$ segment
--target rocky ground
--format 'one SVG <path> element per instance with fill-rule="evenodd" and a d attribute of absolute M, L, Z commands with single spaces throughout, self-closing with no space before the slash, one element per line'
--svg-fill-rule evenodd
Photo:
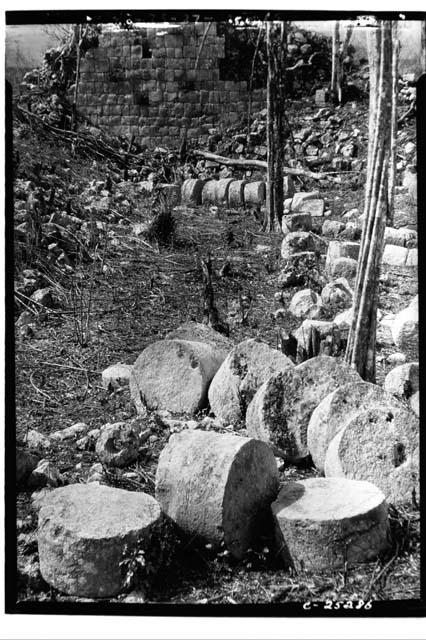
<path fill-rule="evenodd" d="M 212 256 L 214 294 L 221 318 L 230 325 L 230 338 L 236 343 L 246 338 L 258 338 L 275 348 L 279 346 L 280 328 L 293 332 L 301 323 L 289 311 L 290 300 L 301 287 L 287 287 L 279 297 L 278 277 L 282 266 L 282 232 L 266 233 L 261 229 L 262 213 L 258 207 L 230 210 L 214 206 L 176 207 L 168 237 L 146 235 L 146 225 L 160 207 L 147 177 L 161 183 L 172 165 L 184 177 L 239 176 L 243 174 L 190 156 L 181 166 L 177 154 L 158 149 L 142 172 L 135 172 L 125 181 L 113 161 L 95 158 L 52 140 L 47 134 L 22 122 L 16 123 L 14 145 L 16 179 L 14 212 L 8 211 L 15 224 L 16 432 L 19 447 L 34 429 L 41 436 L 30 443 L 33 452 L 50 463 L 46 472 L 52 484 L 85 483 L 93 475 L 109 486 L 153 494 L 158 457 L 172 433 L 188 426 L 156 413 L 138 416 L 126 385 L 105 389 L 100 378 L 103 370 L 116 362 L 132 364 L 144 348 L 188 320 L 203 322 L 202 259 Z M 177 563 L 145 593 L 133 594 L 134 601 L 182 603 L 274 603 L 330 599 L 334 601 L 415 599 L 419 597 L 419 512 L 411 503 L 390 508 L 394 547 L 381 559 L 345 570 L 291 573 L 273 564 L 267 541 L 237 563 L 223 550 L 217 553 L 206 547 L 182 547 Z M 287 162 L 315 170 L 335 171 L 336 182 L 295 179 L 297 191 L 320 190 L 329 221 L 340 221 L 347 210 L 362 209 L 367 138 L 366 101 L 347 102 L 342 108 L 319 108 L 309 96 L 288 109 L 294 143 L 289 145 Z M 39 573 L 36 532 L 37 519 L 30 496 L 43 482 L 19 490 L 17 504 L 18 601 L 75 601 L 46 584 Z M 115 470 L 100 464 L 95 448 L 96 430 L 107 423 L 133 420 L 147 435 L 136 462 Z M 379 308 L 385 313 L 396 313 L 407 306 L 417 292 L 417 269 L 386 265 L 381 283 Z M 241 130 L 212 132 L 209 147 L 213 152 L 264 158 L 264 114 L 256 115 L 249 147 Z M 398 209 L 411 212 L 416 208 L 411 198 L 410 165 L 415 164 L 414 121 L 408 120 L 399 128 L 399 184 Z M 381 385 L 394 364 L 395 345 L 384 340 L 377 346 L 377 382 Z M 317 471 L 280 463 L 280 482 L 317 476 Z M 251 170 L 245 177 L 253 180 L 264 176 Z M 230 431 L 213 424 L 213 430 Z M 68 433 L 63 429 L 80 423 Z"/>

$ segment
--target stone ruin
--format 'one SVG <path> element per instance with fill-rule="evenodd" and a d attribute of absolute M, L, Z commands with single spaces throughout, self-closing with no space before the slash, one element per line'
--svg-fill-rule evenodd
<path fill-rule="evenodd" d="M 236 123 L 247 110 L 249 95 L 246 81 L 221 80 L 219 63 L 225 56 L 225 38 L 217 36 L 217 23 L 188 23 L 169 26 L 155 26 L 130 30 L 104 31 L 99 37 L 99 48 L 89 50 L 81 62 L 79 92 L 77 109 L 94 124 L 115 135 L 135 136 L 140 143 L 149 147 L 160 145 L 173 146 L 180 144 L 185 130 L 189 139 L 207 138 L 209 130 L 217 124 L 219 119 L 224 126 Z M 252 112 L 264 108 L 266 101 L 266 89 L 255 89 L 252 93 Z"/>

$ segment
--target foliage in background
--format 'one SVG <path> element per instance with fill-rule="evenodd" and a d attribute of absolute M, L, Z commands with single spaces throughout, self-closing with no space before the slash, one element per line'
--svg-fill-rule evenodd
<path fill-rule="evenodd" d="M 244 22 L 235 20 L 236 21 L 217 24 L 217 35 L 225 37 L 225 58 L 219 61 L 220 76 L 221 80 L 242 81 L 250 81 L 252 64 L 257 42 L 260 24 L 249 21 Z M 324 54 L 324 58 L 330 60 L 331 44 L 331 38 L 324 35 L 312 33 L 298 27 L 294 23 L 289 23 L 288 30 L 288 41 L 293 42 L 295 33 L 302 33 L 311 47 L 310 52 L 303 54 L 292 59 L 292 52 L 288 54 L 288 66 L 290 67 L 296 63 L 299 57 L 307 64 L 312 54 Z M 254 89 L 266 87 L 267 69 L 266 33 L 264 29 L 261 34 L 257 53 L 254 64 L 253 85 Z"/>

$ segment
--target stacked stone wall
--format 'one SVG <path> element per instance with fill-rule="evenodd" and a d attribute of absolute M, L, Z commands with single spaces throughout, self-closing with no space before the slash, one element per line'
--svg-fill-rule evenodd
<path fill-rule="evenodd" d="M 217 35 L 216 24 L 212 23 L 205 37 L 206 23 L 191 23 L 162 28 L 152 27 L 141 29 L 104 32 L 100 37 L 99 48 L 88 51 L 81 63 L 78 110 L 94 124 L 115 135 L 134 136 L 139 143 L 151 147 L 159 145 L 174 146 L 179 144 L 186 129 L 188 140 L 207 138 L 210 129 L 220 122 L 226 125 L 236 123 L 247 110 L 248 98 L 247 82 L 221 81 L 219 75 L 219 60 L 225 56 L 225 39 Z M 255 90 L 252 96 L 252 111 L 265 107 L 265 90 Z"/>

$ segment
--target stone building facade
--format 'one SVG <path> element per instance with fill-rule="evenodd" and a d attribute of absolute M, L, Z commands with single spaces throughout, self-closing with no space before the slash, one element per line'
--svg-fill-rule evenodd
<path fill-rule="evenodd" d="M 219 61 L 225 57 L 225 39 L 217 35 L 216 23 L 189 23 L 170 26 L 151 27 L 128 30 L 103 31 L 99 39 L 99 47 L 88 51 L 81 62 L 79 92 L 77 107 L 79 112 L 88 118 L 93 125 L 98 126 L 115 135 L 134 136 L 138 142 L 149 147 L 161 145 L 168 146 L 178 146 L 186 129 L 188 139 L 205 139 L 209 134 L 209 130 L 217 126 L 219 122 L 228 125 L 236 122 L 247 112 L 248 102 L 247 83 L 220 80 Z M 265 90 L 252 91 L 252 111 L 263 108 L 266 103 Z"/>

